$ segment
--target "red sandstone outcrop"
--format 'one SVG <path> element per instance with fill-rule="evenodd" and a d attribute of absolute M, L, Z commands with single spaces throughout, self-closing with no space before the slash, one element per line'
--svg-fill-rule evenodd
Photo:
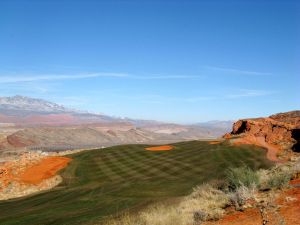
<path fill-rule="evenodd" d="M 276 155 L 279 153 L 283 153 L 287 150 L 292 149 L 296 152 L 300 152 L 300 111 L 290 111 L 292 112 L 282 113 L 276 114 L 266 118 L 246 119 L 242 119 L 237 121 L 233 126 L 232 132 L 224 135 L 224 138 L 231 139 L 232 142 L 238 144 L 253 144 L 264 147 L 268 149 L 268 157 L 272 160 L 276 161 Z"/>

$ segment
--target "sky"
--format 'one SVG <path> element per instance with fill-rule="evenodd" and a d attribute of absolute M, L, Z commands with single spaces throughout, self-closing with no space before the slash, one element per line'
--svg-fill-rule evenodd
<path fill-rule="evenodd" d="M 289 0 L 248 0 L 205 1 L 197 0 L 154 0 L 150 1 L 136 0 L 119 1 L 65 0 L 0 0 L 0 96 L 21 95 L 49 100 L 73 108 L 115 116 L 183 123 L 192 123 L 213 120 L 229 120 L 270 115 L 275 113 L 300 109 L 300 2 Z"/>

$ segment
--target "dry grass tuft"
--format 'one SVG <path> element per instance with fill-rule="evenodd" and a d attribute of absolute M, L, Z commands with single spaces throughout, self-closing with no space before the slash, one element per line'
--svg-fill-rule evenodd
<path fill-rule="evenodd" d="M 180 207 L 173 206 L 157 205 L 155 206 L 150 208 L 144 212 L 141 213 L 140 216 L 145 225 L 172 225 L 176 224 L 181 225 L 191 224 L 192 221 L 193 223 L 193 219 L 187 214 L 186 214 L 180 210 Z"/>
<path fill-rule="evenodd" d="M 229 197 L 222 191 L 215 188 L 209 184 L 204 184 L 193 189 L 192 194 L 187 197 L 180 205 L 183 212 L 191 215 L 191 217 L 198 217 L 194 214 L 203 214 L 203 220 L 215 220 L 221 217 L 224 213 L 224 209 L 229 203 Z"/>
<path fill-rule="evenodd" d="M 188 196 L 184 198 L 176 205 L 171 206 L 159 204 L 151 207 L 139 213 L 134 215 L 130 215 L 126 214 L 122 218 L 108 221 L 105 225 L 127 225 L 131 224 L 140 225 L 185 225 L 196 224 L 206 220 L 215 220 L 220 218 L 224 213 L 224 208 L 228 205 L 230 201 L 228 196 L 223 192 L 219 190 L 208 184 L 204 184 L 195 188 L 193 192 Z"/>

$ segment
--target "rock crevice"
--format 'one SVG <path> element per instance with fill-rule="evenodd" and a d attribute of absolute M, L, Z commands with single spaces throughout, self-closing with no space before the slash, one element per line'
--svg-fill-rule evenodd
<path fill-rule="evenodd" d="M 293 146 L 293 148 L 292 146 L 293 151 L 298 152 L 300 152 L 300 129 L 293 129 L 292 132 L 292 138 L 296 140 L 296 142 Z"/>

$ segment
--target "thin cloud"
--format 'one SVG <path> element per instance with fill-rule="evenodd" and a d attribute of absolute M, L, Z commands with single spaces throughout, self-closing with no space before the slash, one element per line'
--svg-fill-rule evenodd
<path fill-rule="evenodd" d="M 220 93 L 217 95 L 209 95 L 205 96 L 205 95 L 181 97 L 159 95 L 153 94 L 155 95 L 135 95 L 115 94 L 114 96 L 120 99 L 124 99 L 134 101 L 150 103 L 157 104 L 163 104 L 172 102 L 193 103 L 203 102 L 214 101 L 235 100 L 245 98 L 253 98 L 262 96 L 271 95 L 277 92 L 272 91 L 248 89 L 236 89 L 233 94 Z"/>
<path fill-rule="evenodd" d="M 126 77 L 134 79 L 147 80 L 152 80 L 169 79 L 188 79 L 201 78 L 201 76 L 197 76 L 181 75 L 159 75 L 143 76 L 129 75 Z"/>
<path fill-rule="evenodd" d="M 184 101 L 192 103 L 194 102 L 209 101 L 217 100 L 232 99 L 247 98 L 264 96 L 271 95 L 275 93 L 274 91 L 258 90 L 253 90 L 243 89 L 239 89 L 241 90 L 236 90 L 236 93 L 232 94 L 221 95 L 217 96 L 199 96 L 191 97 L 183 99 Z"/>
<path fill-rule="evenodd" d="M 215 99 L 215 97 L 209 96 L 203 96 L 185 97 L 176 97 L 160 95 L 150 95 L 129 96 L 123 95 L 115 95 L 120 98 L 124 98 L 132 100 L 136 100 L 141 102 L 156 103 L 162 103 L 160 104 L 171 102 L 185 102 L 192 103 L 196 102 L 207 101 Z"/>
<path fill-rule="evenodd" d="M 125 74 L 105 73 L 91 73 L 93 74 L 89 74 L 69 75 L 25 75 L 17 76 L 19 75 L 1 76 L 0 79 L 0 83 L 11 83 L 26 82 L 41 81 L 60 80 L 85 79 L 99 77 L 122 77 L 126 76 Z"/>
<path fill-rule="evenodd" d="M 146 80 L 175 79 L 191 79 L 200 78 L 200 76 L 176 75 L 159 75 L 139 76 L 130 74 L 122 73 L 89 73 L 89 74 L 67 75 L 20 75 L 0 76 L 0 83 L 19 83 L 24 82 L 45 81 L 66 80 L 87 79 L 91 78 L 106 77 L 116 78 L 131 79 Z"/>
<path fill-rule="evenodd" d="M 216 97 L 210 96 L 195 96 L 197 97 L 192 97 L 184 99 L 185 101 L 193 103 L 194 102 L 208 101 L 216 99 Z"/>
<path fill-rule="evenodd" d="M 272 75 L 272 73 L 268 72 L 251 71 L 247 70 L 243 70 L 230 68 L 219 67 L 209 66 L 204 67 L 211 70 L 226 72 L 228 72 L 236 74 L 250 75 L 257 76 L 265 76 Z"/>
<path fill-rule="evenodd" d="M 256 97 L 270 95 L 275 93 L 271 91 L 261 90 L 252 90 L 242 89 L 244 90 L 240 90 L 239 93 L 225 95 L 225 98 L 228 99 L 244 98 L 247 97 Z"/>

